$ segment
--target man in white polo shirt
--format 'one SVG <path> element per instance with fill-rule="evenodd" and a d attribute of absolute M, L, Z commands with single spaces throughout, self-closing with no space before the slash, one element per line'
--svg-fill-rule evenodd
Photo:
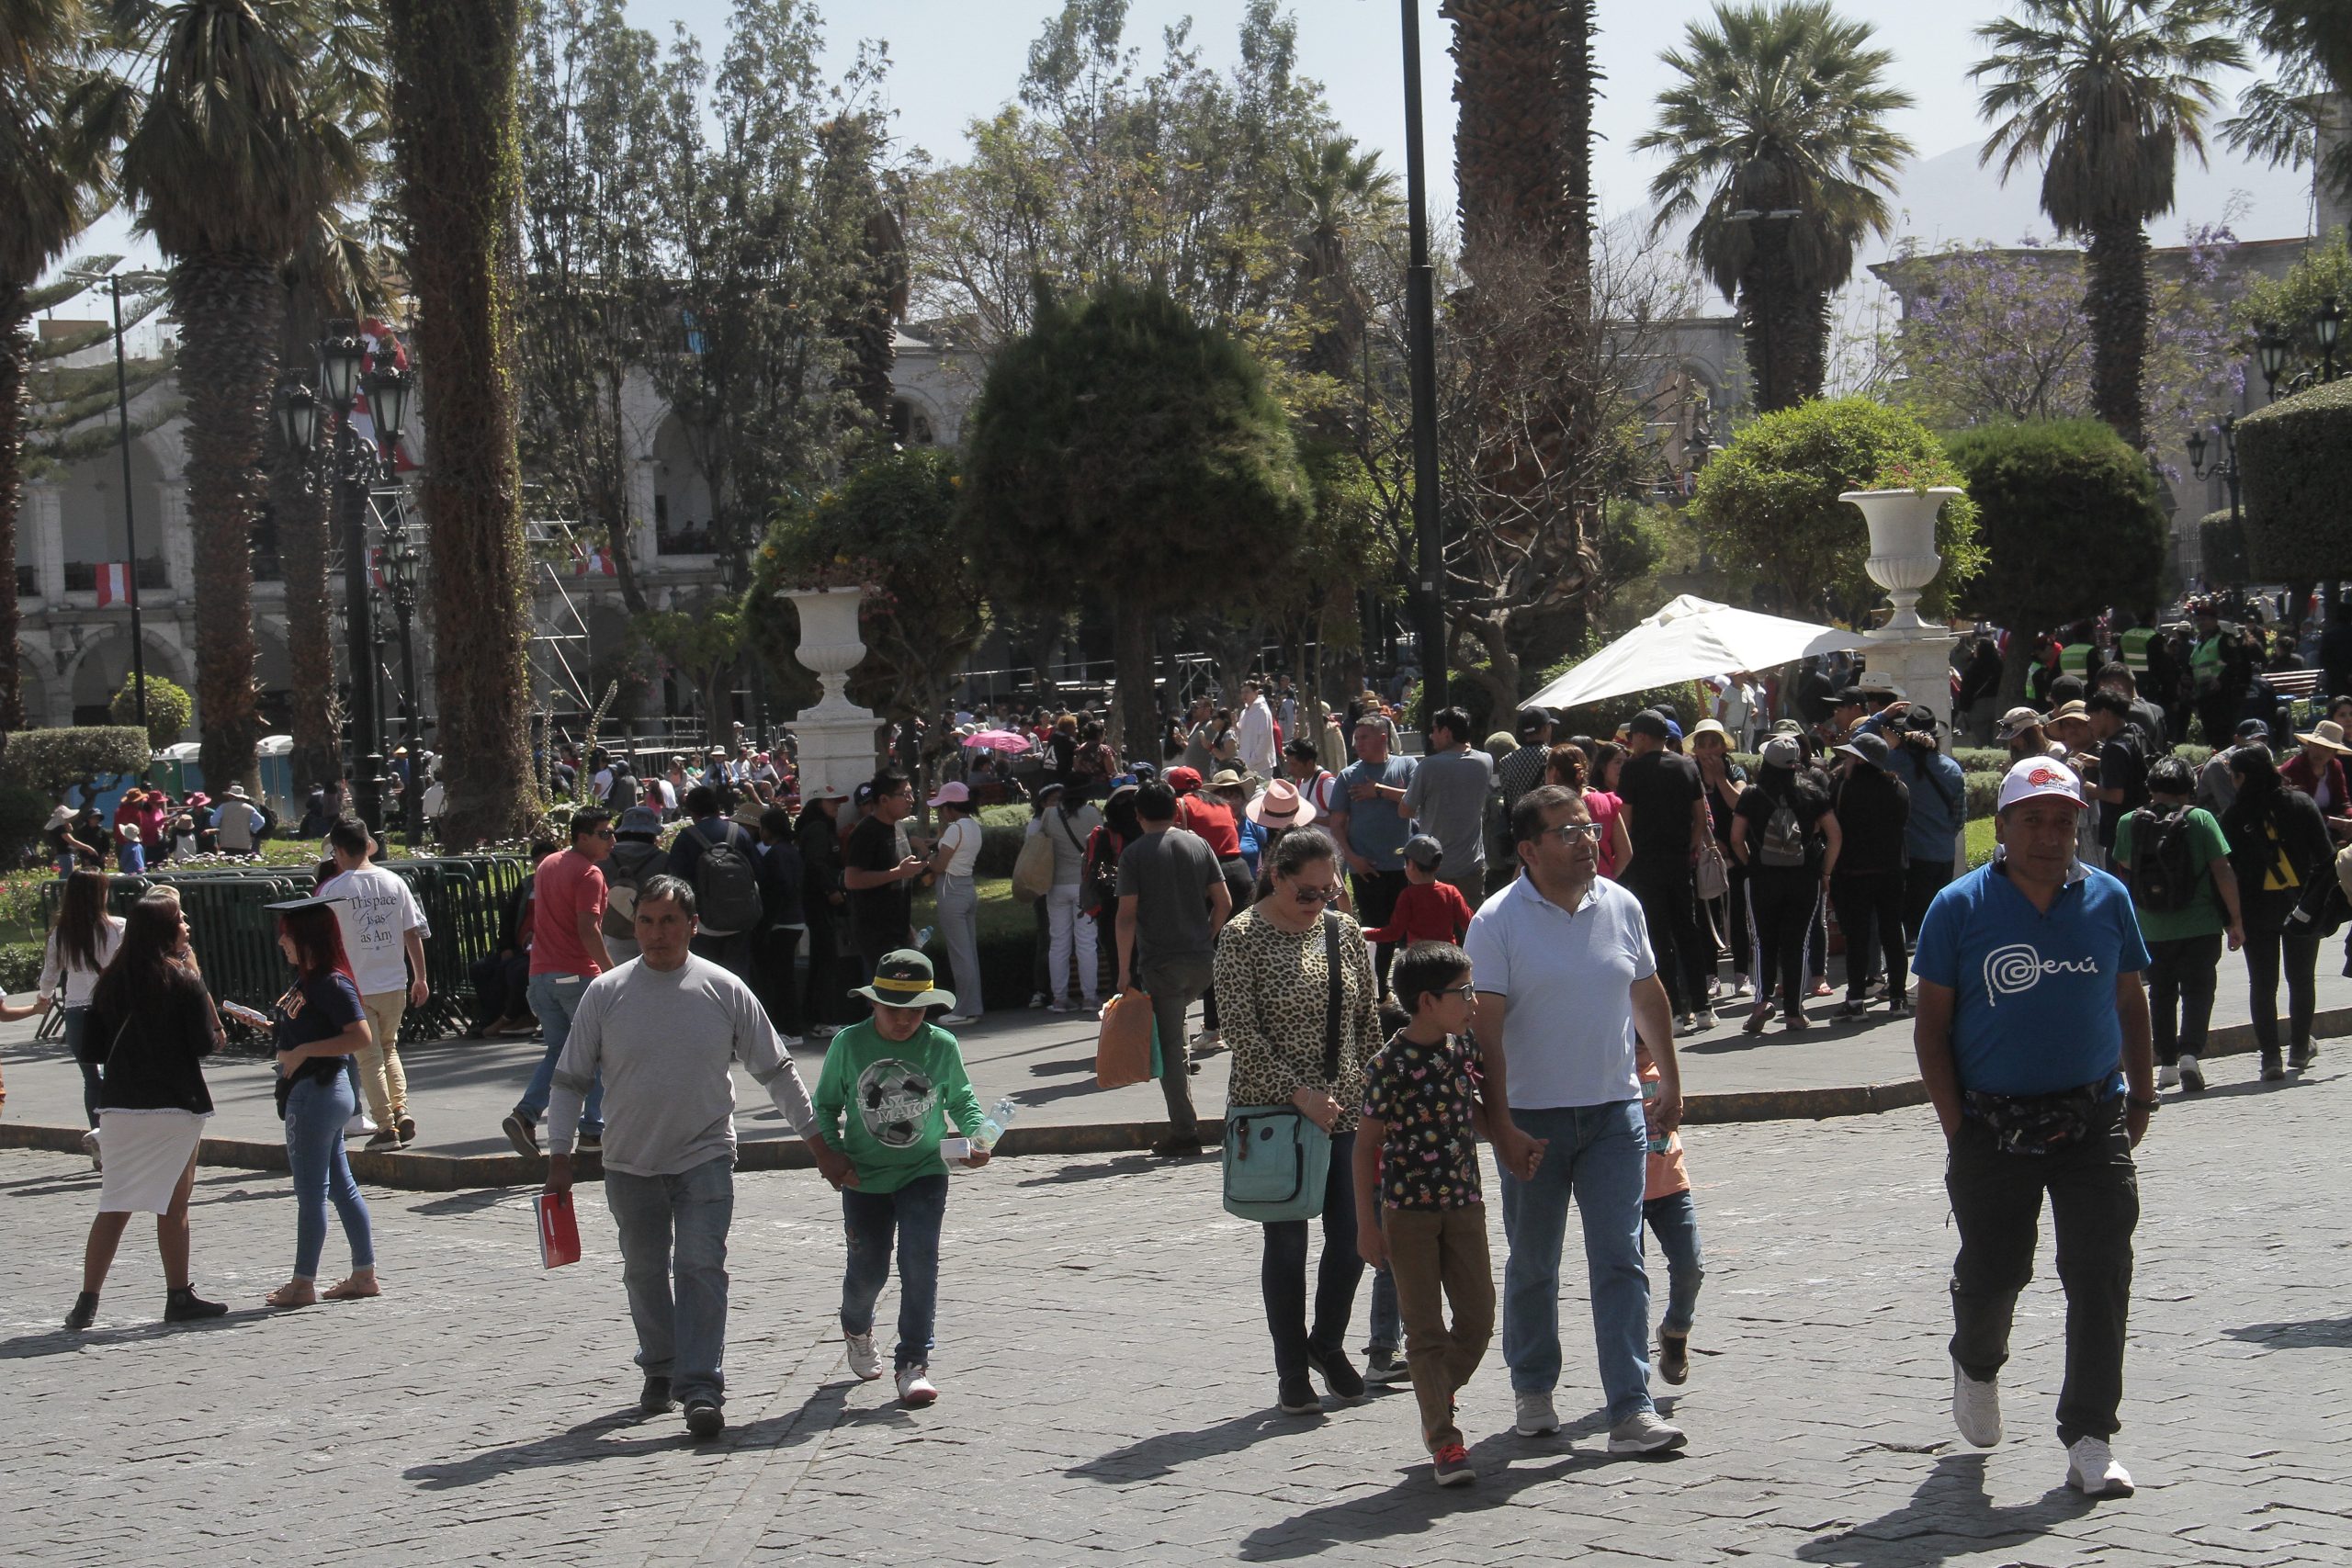
<path fill-rule="evenodd" d="M 1476 991 L 1473 1025 L 1486 1066 L 1487 1097 L 1509 1106 L 1510 1126 L 1495 1129 L 1508 1242 L 1502 1347 L 1515 1394 L 1517 1431 L 1533 1437 L 1558 1429 L 1552 1396 L 1562 1369 L 1558 1310 L 1562 1245 L 1571 1201 L 1581 1214 L 1600 1379 L 1607 1397 L 1611 1453 L 1650 1453 L 1683 1447 L 1685 1434 L 1657 1416 L 1647 1389 L 1649 1290 L 1642 1249 L 1643 1199 L 1649 1137 L 1635 1061 L 1637 1033 L 1659 1068 L 1661 1083 L 1650 1114 L 1659 1137 L 1679 1123 L 1681 1098 L 1670 1004 L 1658 976 L 1638 899 L 1598 873 L 1598 829 L 1581 797 L 1555 785 L 1524 794 L 1511 811 L 1512 840 L 1525 874 L 1487 901 L 1471 922 L 1465 942 Z"/>

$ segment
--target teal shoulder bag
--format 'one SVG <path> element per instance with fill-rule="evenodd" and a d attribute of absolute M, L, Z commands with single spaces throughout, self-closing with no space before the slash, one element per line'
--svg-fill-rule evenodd
<path fill-rule="evenodd" d="M 1325 1205 L 1331 1149 L 1330 1136 L 1294 1105 L 1233 1107 L 1227 1114 L 1223 1152 L 1223 1206 L 1231 1214 L 1261 1224 L 1307 1220 L 1321 1213 Z M 1337 919 L 1328 910 L 1322 917 L 1329 988 L 1325 1033 L 1324 1075 L 1327 1083 L 1337 1080 L 1343 993 Z"/>

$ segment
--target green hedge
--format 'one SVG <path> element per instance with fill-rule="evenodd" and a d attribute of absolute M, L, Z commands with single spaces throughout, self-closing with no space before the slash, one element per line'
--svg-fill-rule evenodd
<path fill-rule="evenodd" d="M 135 727 L 80 727 L 17 731 L 8 736 L 4 772 L 55 801 L 74 784 L 107 775 L 144 773 L 152 756 L 146 735 Z"/>
<path fill-rule="evenodd" d="M 2352 378 L 2303 391 L 2239 420 L 2236 426 L 2248 551 L 2253 576 L 2263 581 L 2352 578 Z"/>
<path fill-rule="evenodd" d="M 37 991 L 45 952 L 45 942 L 8 942 L 0 944 L 0 990 L 19 1000 L 28 998 Z"/>
<path fill-rule="evenodd" d="M 1997 625 L 2021 628 L 2058 625 L 2105 604 L 2153 608 L 2165 553 L 2166 520 L 2158 504 L 2158 485 L 2141 456 L 2101 422 L 2087 419 L 1985 425 L 1955 434 L 1946 444 L 1978 509 L 1978 536 L 1985 553 L 1985 568 L 1962 596 L 1968 608 Z"/>
<path fill-rule="evenodd" d="M 2210 513 L 2199 521 L 2199 530 L 2203 579 L 2209 583 L 2231 587 L 2242 587 L 2251 581 L 2246 529 L 2243 521 L 2225 509 Z"/>

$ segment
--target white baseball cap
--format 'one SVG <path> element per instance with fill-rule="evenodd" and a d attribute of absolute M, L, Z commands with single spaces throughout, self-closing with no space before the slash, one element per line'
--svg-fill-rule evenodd
<path fill-rule="evenodd" d="M 2050 757 L 2028 758 L 2014 764 L 2004 777 L 1998 796 L 1996 810 L 2005 812 L 2015 805 L 2030 798 L 2044 796 L 2061 797 L 2080 808 L 2085 804 L 2078 777 L 2062 760 Z"/>

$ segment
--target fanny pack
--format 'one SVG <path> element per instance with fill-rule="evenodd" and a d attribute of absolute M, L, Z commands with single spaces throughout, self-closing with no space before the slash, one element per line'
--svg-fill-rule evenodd
<path fill-rule="evenodd" d="M 2002 1153 L 2044 1155 L 2071 1147 L 2111 1122 L 2109 1079 L 2102 1080 L 2046 1095 L 2016 1096 L 1970 1090 L 1963 1094 L 1963 1113 L 1989 1127 Z"/>

